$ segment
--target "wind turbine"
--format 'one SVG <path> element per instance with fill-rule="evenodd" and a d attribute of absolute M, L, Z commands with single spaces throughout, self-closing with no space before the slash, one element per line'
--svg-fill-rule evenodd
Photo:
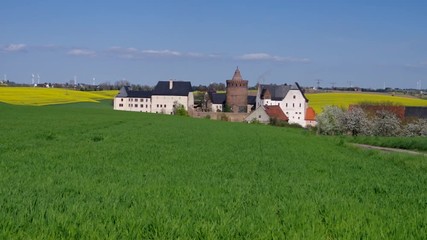
<path fill-rule="evenodd" d="M 38 73 L 37 74 L 37 84 L 40 84 L 40 77 Z"/>
<path fill-rule="evenodd" d="M 32 74 L 32 84 L 34 87 L 34 81 L 35 83 L 34 78 L 35 76 L 33 72 Z"/>

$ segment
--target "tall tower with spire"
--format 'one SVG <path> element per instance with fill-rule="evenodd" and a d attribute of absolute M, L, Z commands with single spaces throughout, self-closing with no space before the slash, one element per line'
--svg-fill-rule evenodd
<path fill-rule="evenodd" d="M 237 67 L 234 74 L 232 79 L 226 81 L 226 105 L 227 105 L 231 108 L 232 112 L 247 112 L 248 96 L 248 81 L 243 79 L 240 72 L 239 68 Z"/>

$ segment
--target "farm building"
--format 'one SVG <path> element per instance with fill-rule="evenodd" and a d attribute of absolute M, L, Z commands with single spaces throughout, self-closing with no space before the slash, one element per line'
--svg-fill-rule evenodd
<path fill-rule="evenodd" d="M 264 84 L 259 85 L 257 94 L 256 99 L 256 104 L 257 108 L 267 105 L 268 106 L 279 106 L 289 119 L 288 123 L 295 123 L 305 127 L 309 124 L 310 125 L 315 125 L 315 117 L 310 116 L 309 120 L 306 119 L 306 115 L 308 107 L 308 101 L 298 83 L 295 83 L 295 85 L 289 85 L 285 84 L 281 85 L 271 84 L 268 85 Z M 314 112 L 311 108 L 310 114 L 314 114 Z"/>
<path fill-rule="evenodd" d="M 316 125 L 315 114 L 314 110 L 308 107 L 308 101 L 298 83 L 291 85 L 284 84 L 280 85 L 272 84 L 260 84 L 256 96 L 248 96 L 248 81 L 242 78 L 239 68 L 237 68 L 231 80 L 226 81 L 227 84 L 226 93 L 209 93 L 208 109 L 213 112 L 218 112 L 225 111 L 226 106 L 230 112 L 250 112 L 261 107 L 268 106 L 279 106 L 288 119 L 289 123 L 295 123 L 304 127 Z M 259 109 L 260 113 L 265 110 Z"/>
<path fill-rule="evenodd" d="M 270 123 L 273 118 L 277 121 L 288 122 L 288 118 L 279 106 L 275 105 L 267 106 L 269 105 L 265 105 L 258 108 L 249 114 L 245 119 L 246 122 L 258 122 L 266 124 Z"/>
<path fill-rule="evenodd" d="M 226 103 L 226 99 L 227 99 L 226 93 L 222 93 L 210 92 L 208 93 L 209 97 L 208 104 L 208 109 L 213 112 L 222 112 Z M 247 110 L 252 111 L 250 110 L 254 110 L 254 108 L 256 101 L 256 96 L 247 96 Z"/>
<path fill-rule="evenodd" d="M 229 111 L 236 113 L 249 113 L 253 108 L 255 104 L 255 96 L 248 96 L 248 80 L 244 80 L 241 75 L 238 66 L 231 80 L 226 80 L 226 93 L 222 93 L 210 92 L 207 106 L 210 111 L 215 112 L 220 112 L 224 111 L 227 105 Z"/>
<path fill-rule="evenodd" d="M 114 109 L 117 110 L 145 112 L 169 114 L 173 114 L 174 108 L 181 104 L 187 110 L 193 108 L 194 102 L 191 83 L 187 81 L 171 81 L 159 81 L 152 91 L 134 91 L 127 87 L 122 87 L 119 93 L 114 100 Z"/>

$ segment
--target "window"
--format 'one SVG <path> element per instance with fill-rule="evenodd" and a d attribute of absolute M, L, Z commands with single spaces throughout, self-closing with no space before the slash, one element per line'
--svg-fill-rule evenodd
<path fill-rule="evenodd" d="M 138 100 L 139 99 L 135 98 L 135 101 L 138 102 Z"/>
<path fill-rule="evenodd" d="M 297 96 L 293 95 L 293 99 L 296 99 L 296 97 Z"/>
<path fill-rule="evenodd" d="M 119 104 L 119 107 L 123 107 L 123 104 Z"/>
<path fill-rule="evenodd" d="M 140 104 L 140 107 L 143 108 L 145 106 L 142 104 Z"/>
<path fill-rule="evenodd" d="M 123 102 L 123 98 L 121 98 L 122 103 Z"/>
<path fill-rule="evenodd" d="M 300 119 L 300 117 L 297 118 Z"/>
<path fill-rule="evenodd" d="M 299 107 L 301 107 L 301 103 L 300 102 Z"/>
<path fill-rule="evenodd" d="M 288 107 L 288 103 L 286 103 L 286 107 Z"/>
<path fill-rule="evenodd" d="M 261 118 L 261 115 L 259 115 L 258 118 Z"/>
<path fill-rule="evenodd" d="M 148 105 L 146 105 L 146 108 L 148 108 Z"/>
<path fill-rule="evenodd" d="M 157 104 L 157 107 L 159 107 L 159 104 Z M 156 113 L 157 113 L 157 112 L 156 111 Z"/>
<path fill-rule="evenodd" d="M 293 102 L 293 107 L 295 107 L 295 104 Z"/>
<path fill-rule="evenodd" d="M 166 109 L 166 104 L 164 106 Z"/>

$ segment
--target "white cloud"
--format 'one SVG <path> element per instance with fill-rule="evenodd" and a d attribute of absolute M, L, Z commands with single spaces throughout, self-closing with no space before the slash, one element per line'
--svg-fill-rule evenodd
<path fill-rule="evenodd" d="M 85 49 L 80 49 L 77 48 L 73 49 L 67 52 L 68 55 L 79 56 L 89 56 L 91 57 L 96 56 L 96 52 L 91 50 Z"/>
<path fill-rule="evenodd" d="M 423 68 L 427 67 L 427 61 L 422 61 L 420 62 L 419 62 L 415 64 L 411 63 L 413 64 L 405 64 L 405 67 L 416 68 Z"/>
<path fill-rule="evenodd" d="M 142 53 L 150 55 L 161 56 L 182 56 L 182 53 L 181 53 L 177 51 L 166 50 L 168 49 L 164 50 L 143 50 Z"/>
<path fill-rule="evenodd" d="M 8 45 L 4 47 L 3 46 L 3 51 L 10 52 L 15 52 L 26 51 L 27 49 L 27 45 L 25 44 L 10 44 Z"/>
<path fill-rule="evenodd" d="M 141 51 L 137 49 L 132 47 L 127 48 L 115 46 L 114 47 L 110 47 L 107 51 L 117 56 L 118 57 L 126 59 L 138 59 L 143 58 L 142 53 Z"/>
<path fill-rule="evenodd" d="M 111 52 L 122 53 L 136 53 L 141 52 L 137 49 L 132 47 L 128 48 L 118 47 L 119 46 L 115 46 L 110 48 L 107 50 Z"/>
<path fill-rule="evenodd" d="M 276 56 L 265 53 L 248 53 L 250 54 L 245 54 L 237 57 L 237 59 L 243 60 L 254 61 L 271 61 L 290 62 L 298 62 L 305 63 L 310 62 L 310 60 L 306 58 L 302 58 L 286 57 Z"/>

